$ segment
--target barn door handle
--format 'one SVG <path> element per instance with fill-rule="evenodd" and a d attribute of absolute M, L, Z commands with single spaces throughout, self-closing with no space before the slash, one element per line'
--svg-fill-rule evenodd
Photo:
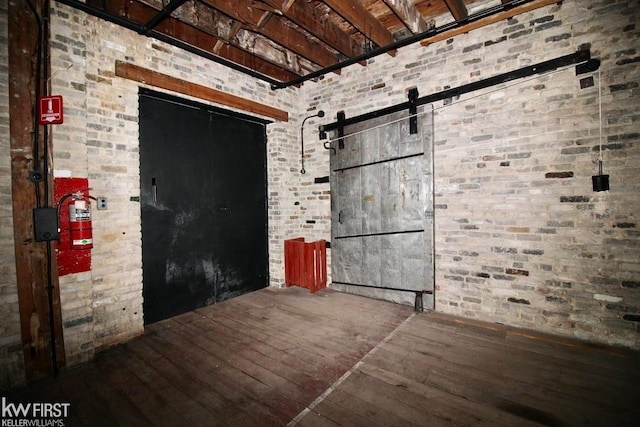
<path fill-rule="evenodd" d="M 339 211 L 338 216 L 338 221 L 341 225 L 342 223 L 342 211 Z"/>
<path fill-rule="evenodd" d="M 152 192 L 153 202 L 156 203 L 157 201 L 157 187 L 156 178 L 154 177 L 152 177 L 151 182 L 152 188 Z"/>

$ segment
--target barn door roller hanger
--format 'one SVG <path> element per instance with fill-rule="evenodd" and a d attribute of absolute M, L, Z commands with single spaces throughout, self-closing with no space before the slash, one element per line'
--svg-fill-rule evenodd
<path fill-rule="evenodd" d="M 339 149 L 343 144 L 342 138 L 344 134 L 340 131 L 346 126 L 409 109 L 411 115 L 410 120 L 414 120 L 418 106 L 436 102 L 518 79 L 549 72 L 562 67 L 576 65 L 576 75 L 597 70 L 600 64 L 599 60 L 591 58 L 590 49 L 581 49 L 574 53 L 525 67 L 467 84 L 437 92 L 423 97 L 417 97 L 417 89 L 409 90 L 409 100 L 405 102 L 346 119 L 342 111 L 338 113 L 337 121 L 319 126 L 319 140 L 325 140 L 329 131 L 338 130 L 338 139 Z M 410 130 L 415 126 L 417 131 L 417 120 L 413 125 L 410 121 Z"/>

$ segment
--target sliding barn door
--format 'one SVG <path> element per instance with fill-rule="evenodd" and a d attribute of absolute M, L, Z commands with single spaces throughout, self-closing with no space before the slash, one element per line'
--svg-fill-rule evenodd
<path fill-rule="evenodd" d="M 344 139 L 332 141 L 331 172 L 332 216 L 332 286 L 345 291 L 401 303 L 414 304 L 416 291 L 434 291 L 433 238 L 433 169 L 432 116 L 419 110 L 417 133 L 410 134 L 409 112 L 395 113 L 344 127 Z M 433 295 L 423 294 L 423 309 L 433 309 Z"/>
<path fill-rule="evenodd" d="M 142 232 L 144 319 L 147 324 L 268 286 L 267 218 L 266 208 L 266 135 L 264 122 L 173 97 L 143 90 L 140 96 L 140 141 Z"/>

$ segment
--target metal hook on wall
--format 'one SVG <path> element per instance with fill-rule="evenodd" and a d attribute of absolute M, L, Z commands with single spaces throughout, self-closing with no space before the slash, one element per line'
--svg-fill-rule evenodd
<path fill-rule="evenodd" d="M 337 153 L 336 149 L 333 147 L 327 145 L 328 143 L 329 145 L 331 141 L 325 141 L 323 144 L 325 150 L 330 150 L 335 154 Z"/>
<path fill-rule="evenodd" d="M 324 112 L 323 110 L 319 110 L 317 114 L 312 115 L 305 118 L 303 120 L 301 127 L 301 168 L 300 173 L 305 175 L 306 171 L 304 165 L 304 125 L 306 121 L 307 120 L 314 117 L 320 117 L 320 118 L 324 117 Z M 325 147 L 326 149 L 326 144 Z"/>

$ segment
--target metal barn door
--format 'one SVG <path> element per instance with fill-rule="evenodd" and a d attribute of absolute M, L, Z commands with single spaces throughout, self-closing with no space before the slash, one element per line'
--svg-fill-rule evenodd
<path fill-rule="evenodd" d="M 423 114 L 422 106 L 418 111 L 417 133 L 410 134 L 409 112 L 394 113 L 344 127 L 344 138 L 332 141 L 331 172 L 332 234 L 331 265 L 332 287 L 352 293 L 408 304 L 416 303 L 416 291 L 423 291 L 422 302 L 424 310 L 433 308 L 434 269 L 433 258 L 433 174 L 432 114 Z"/>
<path fill-rule="evenodd" d="M 141 90 L 140 101 L 140 140 L 142 239 L 144 319 L 147 324 L 268 286 L 267 220 L 266 209 L 266 147 L 265 124 L 247 116 L 241 116 L 154 92 Z"/>

